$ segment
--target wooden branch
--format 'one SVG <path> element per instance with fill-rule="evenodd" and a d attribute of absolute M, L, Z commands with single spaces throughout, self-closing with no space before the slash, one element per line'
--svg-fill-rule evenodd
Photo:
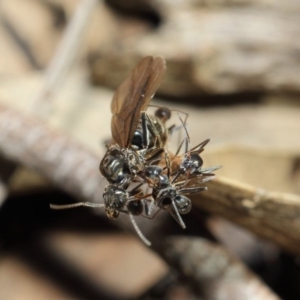
<path fill-rule="evenodd" d="M 90 202 L 103 203 L 103 192 L 105 187 L 108 183 L 101 175 L 99 171 L 99 165 L 101 157 L 87 148 L 79 144 L 65 134 L 56 132 L 48 128 L 41 120 L 30 117 L 26 117 L 22 114 L 16 111 L 10 109 L 0 104 L 0 154 L 7 158 L 36 171 L 58 187 L 79 199 L 83 199 Z M 148 228 L 149 234 L 162 225 L 165 215 L 161 214 L 152 225 L 149 231 L 149 220 L 142 217 L 136 220 L 143 231 Z M 122 214 L 115 224 L 124 230 L 132 232 L 136 234 L 127 215 Z M 97 209 L 97 213 L 105 216 L 104 209 Z"/>
<path fill-rule="evenodd" d="M 238 224 L 253 232 L 259 236 L 267 239 L 279 245 L 286 250 L 296 254 L 300 254 L 300 197 L 296 195 L 291 194 L 271 192 L 232 180 L 226 178 L 218 177 L 212 181 L 205 184 L 208 188 L 206 192 L 193 196 L 193 203 L 195 207 L 223 217 L 234 223 Z"/>
<path fill-rule="evenodd" d="M 279 297 L 275 294 L 251 272 L 236 259 L 225 250 L 218 246 L 201 238 L 179 237 L 169 237 L 160 242 L 160 246 L 157 250 L 160 255 L 174 268 L 179 272 L 181 278 L 188 283 L 197 294 L 202 293 L 207 300 L 251 300 L 279 300 Z"/>
<path fill-rule="evenodd" d="M 81 146 L 65 135 L 60 133 L 55 132 L 46 127 L 42 122 L 36 119 L 25 117 L 21 114 L 15 111 L 6 108 L 0 105 L 0 153 L 5 157 L 32 169 L 36 170 L 56 185 L 66 191 L 78 198 L 84 198 L 90 201 L 102 201 L 102 194 L 106 180 L 102 179 L 98 169 L 100 158 L 86 148 Z"/>
<path fill-rule="evenodd" d="M 100 174 L 98 168 L 101 157 L 80 145 L 66 135 L 52 131 L 41 122 L 30 118 L 26 118 L 21 114 L 0 105 L 0 153 L 7 158 L 37 171 L 59 187 L 77 197 L 94 202 L 102 202 L 102 193 L 107 182 Z M 298 196 L 286 194 L 272 193 L 226 179 L 218 178 L 206 183 L 208 190 L 193 197 L 194 203 L 194 208 L 200 208 L 214 214 L 219 215 L 250 230 L 260 236 L 268 239 L 279 245 L 286 250 L 296 254 L 300 254 L 300 200 Z M 121 216 L 117 222 L 128 227 L 128 216 Z M 149 228 L 149 220 L 140 219 L 141 223 Z M 152 227 L 157 229 L 158 218 Z M 99 213 L 103 213 L 103 210 L 99 209 Z"/>
<path fill-rule="evenodd" d="M 45 126 L 42 122 L 26 117 L 19 113 L 0 105 L 0 153 L 8 158 L 37 171 L 59 187 L 79 198 L 83 198 L 89 201 L 102 202 L 102 193 L 106 182 L 100 175 L 98 168 L 100 157 L 61 133 L 54 132 Z M 206 184 L 210 189 L 194 197 L 194 209 L 200 208 L 227 218 L 236 223 L 244 226 L 259 235 L 267 238 L 278 244 L 287 250 L 299 254 L 299 222 L 297 218 L 299 214 L 299 200 L 298 196 L 266 192 L 226 179 L 219 178 Z M 164 245 L 157 249 L 170 265 L 174 266 L 193 284 L 194 288 L 202 286 L 209 299 L 219 299 L 220 295 L 228 295 L 227 299 L 233 300 L 236 298 L 229 298 L 229 294 L 238 296 L 243 292 L 243 299 L 269 299 L 278 299 L 258 279 L 232 258 L 223 250 L 205 241 L 182 238 L 175 240 L 163 237 L 164 233 L 159 228 L 164 225 L 163 220 L 156 219 L 152 221 L 140 218 L 142 225 L 151 228 L 153 245 Z M 126 215 L 124 215 L 115 223 L 121 227 L 133 230 Z M 104 214 L 103 210 L 98 210 L 100 214 Z M 234 287 L 229 284 L 234 280 Z"/>
<path fill-rule="evenodd" d="M 300 31 L 299 13 L 300 7 L 297 1 L 288 2 L 264 1 L 186 1 L 175 3 L 166 0 L 150 2 L 162 19 L 155 32 L 135 29 L 137 34 L 127 35 L 123 33 L 124 24 L 120 22 L 115 39 L 119 41 L 121 51 L 109 51 L 113 47 L 113 43 L 105 48 L 101 46 L 98 57 L 91 64 L 93 78 L 94 82 L 114 84 L 119 84 L 115 77 L 116 72 L 120 76 L 129 71 L 120 69 L 126 67 L 126 61 L 136 61 L 147 54 L 164 56 L 167 61 L 168 71 L 160 90 L 165 94 L 184 97 L 206 93 L 217 94 L 237 93 L 247 91 L 281 91 L 300 92 L 300 80 L 298 75 L 299 61 L 295 55 L 299 50 L 299 43 L 294 41 L 294 37 L 299 35 Z M 106 66 L 105 70 L 97 66 Z"/>
<path fill-rule="evenodd" d="M 66 77 L 66 73 L 68 72 L 73 62 L 78 51 L 84 30 L 89 20 L 90 15 L 97 2 L 96 0 L 81 0 L 76 10 L 74 15 L 69 24 L 55 55 L 46 71 L 46 72 L 43 84 L 37 92 L 34 98 L 33 105 L 30 109 L 33 110 L 43 117 L 47 116 L 50 111 L 51 103 L 60 85 Z"/>
<path fill-rule="evenodd" d="M 7 197 L 9 193 L 9 182 L 17 166 L 15 163 L 8 160 L 2 157 L 0 157 L 0 206 L 3 204 Z"/>

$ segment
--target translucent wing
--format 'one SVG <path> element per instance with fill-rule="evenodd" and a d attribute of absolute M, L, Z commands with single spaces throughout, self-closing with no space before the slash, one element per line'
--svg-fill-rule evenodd
<path fill-rule="evenodd" d="M 146 109 L 150 101 L 160 84 L 166 69 L 165 60 L 159 57 L 154 58 L 152 57 L 146 57 L 142 59 L 130 73 L 125 81 L 119 86 L 114 95 L 111 105 L 111 110 L 113 114 L 111 122 L 111 129 L 113 138 L 117 144 L 118 144 L 123 148 L 129 146 L 131 142 L 140 117 L 140 113 Z"/>

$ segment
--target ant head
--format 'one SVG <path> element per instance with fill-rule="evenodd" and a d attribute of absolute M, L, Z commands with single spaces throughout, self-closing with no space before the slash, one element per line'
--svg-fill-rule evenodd
<path fill-rule="evenodd" d="M 113 184 L 111 184 L 106 187 L 103 195 L 105 206 L 105 211 L 108 217 L 112 219 L 116 219 L 119 215 L 120 209 L 121 211 L 124 207 L 129 197 L 128 193 L 122 188 L 120 188 Z"/>
<path fill-rule="evenodd" d="M 156 117 L 162 121 L 163 122 L 165 122 L 171 118 L 171 110 L 165 107 L 160 107 L 156 110 L 155 114 L 155 118 Z"/>

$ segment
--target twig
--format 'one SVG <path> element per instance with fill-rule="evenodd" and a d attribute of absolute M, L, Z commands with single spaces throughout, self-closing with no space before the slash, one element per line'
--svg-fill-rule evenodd
<path fill-rule="evenodd" d="M 83 199 L 90 202 L 103 203 L 103 192 L 107 183 L 106 179 L 102 177 L 99 171 L 99 165 L 101 156 L 80 145 L 65 134 L 59 133 L 49 129 L 41 120 L 31 117 L 25 116 L 0 104 L 0 154 L 13 161 L 36 171 L 43 176 L 48 179 L 57 186 L 79 199 Z M 116 224 L 125 229 L 135 233 L 127 215 L 123 215 L 118 218 Z M 140 218 L 136 220 L 142 230 L 149 227 L 149 219 Z M 152 230 L 153 232 L 161 222 L 163 215 L 157 217 Z M 104 215 L 104 209 L 99 208 L 97 213 Z"/>
<path fill-rule="evenodd" d="M 8 189 L 7 184 L 0 179 L 0 205 L 1 207 L 4 202 L 8 194 Z"/>
<path fill-rule="evenodd" d="M 89 201 L 102 202 L 102 192 L 106 182 L 101 177 L 98 170 L 100 157 L 87 149 L 79 145 L 71 139 L 62 134 L 56 133 L 50 130 L 41 122 L 30 118 L 26 118 L 20 114 L 0 105 L 0 152 L 6 157 L 37 171 L 49 179 L 58 186 L 77 197 L 82 197 Z M 210 299 L 221 299 L 219 295 L 227 295 L 227 299 L 233 300 L 238 299 L 262 299 L 278 299 L 253 275 L 248 273 L 242 265 L 237 263 L 222 250 L 213 247 L 207 242 L 185 238 L 175 241 L 164 238 L 166 242 L 160 252 L 167 261 L 187 276 L 194 285 L 194 289 L 201 286 Z M 261 198 L 254 199 L 255 191 L 247 189 L 243 186 L 226 184 L 218 179 L 214 185 L 210 184 L 209 192 L 201 193 L 203 199 L 206 194 L 206 200 L 198 198 L 194 203 L 196 207 L 201 203 L 206 203 L 213 207 L 222 202 L 228 212 L 234 211 L 235 206 L 240 208 L 235 211 L 236 218 L 239 214 L 242 219 L 241 211 L 246 211 L 241 204 L 243 199 L 252 199 L 256 201 Z M 157 229 L 157 224 L 154 224 L 156 228 L 157 238 L 153 241 L 155 246 L 164 240 Z M 283 216 L 285 210 L 287 201 L 279 202 Z M 116 223 L 122 226 L 128 222 L 127 218 L 122 218 Z M 275 228 L 273 228 L 274 232 L 270 237 L 277 243 Z M 286 247 L 296 241 L 287 239 L 288 244 L 282 243 Z M 257 219 L 249 215 L 248 222 L 252 219 L 257 223 Z M 290 231 L 288 225 L 284 230 Z M 258 222 L 257 227 L 263 229 Z M 149 219 L 145 221 L 149 226 Z M 270 211 L 268 216 L 272 218 Z M 104 212 L 99 209 L 99 213 Z"/>
<path fill-rule="evenodd" d="M 59 187 L 77 197 L 92 202 L 103 202 L 102 193 L 107 182 L 100 174 L 98 168 L 101 157 L 82 146 L 78 145 L 75 141 L 63 134 L 53 132 L 41 122 L 28 117 L 26 118 L 21 114 L 13 111 L 0 105 L 0 152 L 6 157 L 37 171 Z M 300 200 L 298 196 L 285 194 L 274 193 L 258 190 L 253 187 L 226 179 L 217 178 L 211 182 L 205 183 L 209 190 L 193 197 L 194 203 L 194 209 L 200 208 L 230 220 L 245 227 L 258 235 L 268 239 L 279 245 L 283 248 L 295 254 L 300 254 Z M 156 230 L 156 236 L 160 231 L 156 229 L 159 217 L 155 219 L 154 225 L 149 226 L 149 221 L 141 218 L 141 222 Z M 128 227 L 128 216 L 119 217 L 118 223 Z M 103 210 L 99 209 L 99 213 L 103 213 Z M 143 231 L 147 237 L 149 236 Z"/>
<path fill-rule="evenodd" d="M 200 238 L 178 237 L 169 237 L 164 240 L 157 251 L 168 263 L 178 271 L 181 278 L 191 286 L 195 293 L 204 295 L 204 299 L 209 300 L 280 300 L 276 295 L 250 271 L 236 259 L 230 255 L 227 251 L 212 243 Z"/>
<path fill-rule="evenodd" d="M 33 111 L 38 113 L 42 118 L 49 114 L 51 106 L 51 102 L 64 79 L 74 60 L 79 48 L 83 32 L 89 20 L 90 15 L 97 0 L 81 0 L 77 8 L 73 17 L 69 23 L 60 45 L 59 46 L 55 55 L 46 71 L 45 77 L 41 87 L 34 97 L 33 106 L 29 108 Z"/>
<path fill-rule="evenodd" d="M 5 14 L 1 8 L 0 9 L 0 23 L 5 31 L 9 34 L 12 39 L 22 52 L 22 53 L 32 68 L 38 70 L 42 69 L 40 64 L 34 55 L 30 46 L 28 43 L 15 27 L 13 23 Z"/>
<path fill-rule="evenodd" d="M 16 164 L 13 162 L 6 159 L 2 157 L 0 157 L 0 206 L 3 204 L 7 197 L 9 193 L 9 185 L 8 183 L 12 176 L 16 168 Z"/>
<path fill-rule="evenodd" d="M 280 193 L 271 192 L 232 180 L 225 178 L 218 177 L 212 181 L 207 183 L 208 191 L 192 198 L 194 206 L 213 214 L 222 216 L 230 221 L 241 225 L 259 236 L 267 239 L 279 245 L 283 248 L 295 254 L 300 254 L 300 197 L 292 194 Z"/>
<path fill-rule="evenodd" d="M 102 193 L 105 182 L 101 178 L 98 168 L 100 157 L 75 142 L 64 134 L 55 133 L 47 128 L 42 122 L 29 117 L 25 118 L 20 114 L 4 107 L 0 105 L 0 151 L 5 157 L 23 165 L 36 170 L 42 175 L 49 179 L 58 186 L 79 198 L 84 198 L 93 201 L 102 201 Z"/>

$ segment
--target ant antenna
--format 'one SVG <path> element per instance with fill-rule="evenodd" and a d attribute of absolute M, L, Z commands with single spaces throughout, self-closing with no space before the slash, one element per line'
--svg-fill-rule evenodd
<path fill-rule="evenodd" d="M 180 113 L 184 115 L 185 115 L 184 122 L 183 123 L 185 126 L 188 117 L 189 115 L 189 114 L 185 112 L 180 110 L 173 109 L 170 111 L 177 111 L 175 112 Z"/>
<path fill-rule="evenodd" d="M 136 186 L 130 191 L 129 190 L 129 194 L 131 194 L 135 191 L 139 189 L 144 183 L 145 182 L 142 182 L 140 183 Z"/>
<path fill-rule="evenodd" d="M 221 168 L 223 166 L 221 165 L 217 165 L 219 166 L 210 167 L 201 169 L 201 172 L 205 174 L 208 173 L 210 173 Z"/>
<path fill-rule="evenodd" d="M 186 135 L 187 138 L 189 143 L 190 143 L 190 139 L 186 126 L 186 122 L 185 124 L 186 120 L 184 122 L 182 119 L 179 114 L 178 112 L 178 116 L 182 124 L 185 131 Z"/>
<path fill-rule="evenodd" d="M 184 138 L 181 142 L 174 156 L 174 158 L 178 156 L 179 152 L 180 152 L 182 147 L 184 143 L 185 141 L 186 143 L 187 138 Z"/>
<path fill-rule="evenodd" d="M 185 142 L 185 150 L 184 154 L 186 155 L 188 151 L 189 153 L 191 152 L 189 151 L 188 150 L 188 146 L 190 143 L 190 137 L 187 130 L 186 126 L 184 122 L 178 113 L 178 116 L 181 122 L 186 134 L 186 136 L 181 142 L 174 156 L 174 158 L 178 156 L 178 155 L 181 150 L 181 149 Z"/>
<path fill-rule="evenodd" d="M 143 235 L 136 222 L 132 214 L 130 213 L 129 212 L 129 216 L 132 224 L 136 232 L 139 237 L 147 246 L 151 246 L 151 242 Z"/>
<path fill-rule="evenodd" d="M 191 149 L 190 151 L 192 152 L 196 152 L 195 151 L 199 153 L 200 153 L 205 150 L 204 149 L 204 148 L 210 141 L 209 137 L 208 139 L 207 139 Z"/>
<path fill-rule="evenodd" d="M 99 204 L 88 202 L 77 202 L 79 203 L 67 204 L 50 204 L 50 208 L 56 210 L 60 210 L 74 208 L 82 206 L 89 207 L 100 208 L 105 206 L 105 204 Z"/>

